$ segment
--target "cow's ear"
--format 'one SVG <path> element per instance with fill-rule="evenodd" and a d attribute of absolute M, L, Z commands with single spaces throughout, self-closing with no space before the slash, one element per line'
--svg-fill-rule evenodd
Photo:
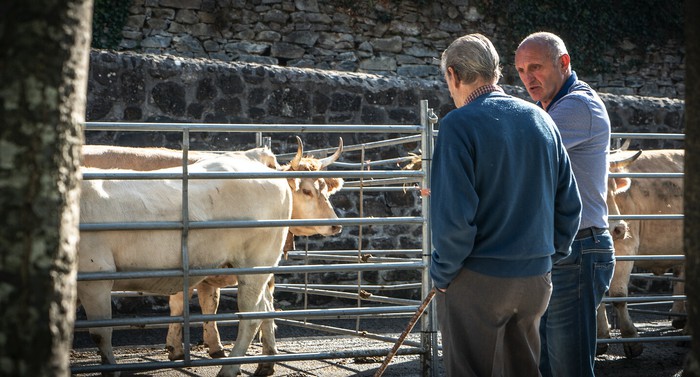
<path fill-rule="evenodd" d="M 631 187 L 631 179 L 626 177 L 622 177 L 624 178 L 614 178 L 616 186 L 615 195 L 625 192 Z"/>
<path fill-rule="evenodd" d="M 329 195 L 333 194 L 342 188 L 344 181 L 340 178 L 327 178 L 326 177 L 325 182 L 327 186 Z"/>
<path fill-rule="evenodd" d="M 299 190 L 300 184 L 300 178 L 288 178 L 288 183 L 293 193 Z"/>

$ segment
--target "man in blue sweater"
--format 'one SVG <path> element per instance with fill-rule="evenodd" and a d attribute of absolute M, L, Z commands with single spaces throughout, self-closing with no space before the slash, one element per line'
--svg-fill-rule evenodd
<path fill-rule="evenodd" d="M 607 193 L 608 167 L 607 159 L 610 139 L 610 123 L 605 106 L 594 90 L 584 82 L 580 81 L 572 68 L 565 44 L 559 37 L 551 33 L 539 32 L 526 37 L 516 50 L 515 65 L 521 79 L 531 97 L 550 115 L 556 124 L 571 160 L 572 167 L 581 195 L 583 206 L 580 229 L 572 246 L 572 252 L 570 256 L 555 263 L 552 272 L 553 291 L 549 306 L 541 321 L 540 330 L 542 345 L 540 370 L 544 376 L 594 376 L 594 368 L 596 345 L 596 311 L 610 285 L 614 269 L 614 252 L 613 241 L 608 229 L 606 197 Z"/>
<path fill-rule="evenodd" d="M 553 261 L 566 257 L 580 222 L 581 202 L 567 153 L 555 125 L 543 110 L 532 104 L 505 94 L 496 84 L 501 75 L 498 55 L 490 41 L 481 34 L 470 34 L 457 39 L 442 53 L 441 68 L 456 108 L 440 120 L 439 133 L 433 157 L 431 181 L 431 214 L 433 247 L 430 273 L 438 292 L 436 299 L 439 325 L 442 336 L 444 361 L 448 376 L 537 376 L 540 348 L 539 321 L 547 306 L 552 289 L 550 274 Z"/>

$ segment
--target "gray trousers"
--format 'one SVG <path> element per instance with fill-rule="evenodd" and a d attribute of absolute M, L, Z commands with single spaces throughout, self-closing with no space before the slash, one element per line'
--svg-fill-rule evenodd
<path fill-rule="evenodd" d="M 547 307 L 552 290 L 551 273 L 538 276 L 521 278 L 504 278 L 489 276 L 465 269 L 451 282 L 445 293 L 438 292 L 436 298 L 438 320 L 442 338 L 444 364 L 448 377 L 465 377 L 469 376 L 486 377 L 516 376 L 520 377 L 541 376 L 538 367 L 540 356 L 539 322 Z"/>

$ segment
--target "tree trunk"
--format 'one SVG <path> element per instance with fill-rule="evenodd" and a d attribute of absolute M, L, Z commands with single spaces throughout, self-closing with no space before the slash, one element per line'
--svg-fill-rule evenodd
<path fill-rule="evenodd" d="M 0 211 L 0 336 L 0 376 L 70 376 L 69 361 L 75 312 L 76 250 L 78 237 L 79 207 L 79 148 L 82 143 L 92 14 L 92 0 L 1 0 L 0 7 Z"/>
<path fill-rule="evenodd" d="M 700 30 L 697 21 L 700 16 L 700 7 L 695 1 L 685 0 L 685 15 L 686 67 L 685 130 L 686 134 L 685 151 L 684 233 L 686 262 L 686 280 L 685 291 L 688 298 L 687 306 L 688 312 L 688 319 L 693 336 L 691 341 L 692 347 L 685 366 L 683 376 L 688 377 L 700 377 L 700 47 L 698 43 L 700 36 Z"/>

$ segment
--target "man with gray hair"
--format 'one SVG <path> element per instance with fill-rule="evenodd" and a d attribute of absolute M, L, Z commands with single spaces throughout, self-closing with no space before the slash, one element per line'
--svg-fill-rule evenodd
<path fill-rule="evenodd" d="M 441 67 L 450 93 L 456 107 L 440 121 L 439 134 L 433 156 L 431 183 L 431 225 L 433 245 L 430 274 L 438 293 L 436 300 L 447 376 L 537 376 L 540 348 L 539 321 L 547 306 L 551 292 L 550 272 L 554 255 L 565 257 L 579 225 L 581 206 L 580 198 L 567 154 L 555 125 L 543 110 L 532 104 L 506 94 L 496 84 L 500 76 L 499 56 L 491 42 L 481 34 L 469 34 L 455 40 L 442 54 Z"/>
<path fill-rule="evenodd" d="M 596 345 L 596 311 L 610 285 L 614 269 L 614 252 L 613 241 L 608 229 L 608 211 L 606 202 L 608 174 L 607 158 L 610 142 L 610 121 L 604 104 L 595 91 L 583 81 L 578 80 L 576 73 L 572 70 L 570 57 L 563 41 L 553 33 L 539 32 L 530 35 L 521 42 L 515 53 L 515 66 L 523 83 L 533 100 L 550 115 L 556 124 L 571 160 L 572 167 L 581 195 L 583 206 L 580 228 L 572 245 L 571 255 L 554 263 L 552 274 L 553 291 L 549 306 L 542 319 L 540 326 L 542 344 L 540 370 L 544 376 L 594 376 L 594 369 Z"/>

